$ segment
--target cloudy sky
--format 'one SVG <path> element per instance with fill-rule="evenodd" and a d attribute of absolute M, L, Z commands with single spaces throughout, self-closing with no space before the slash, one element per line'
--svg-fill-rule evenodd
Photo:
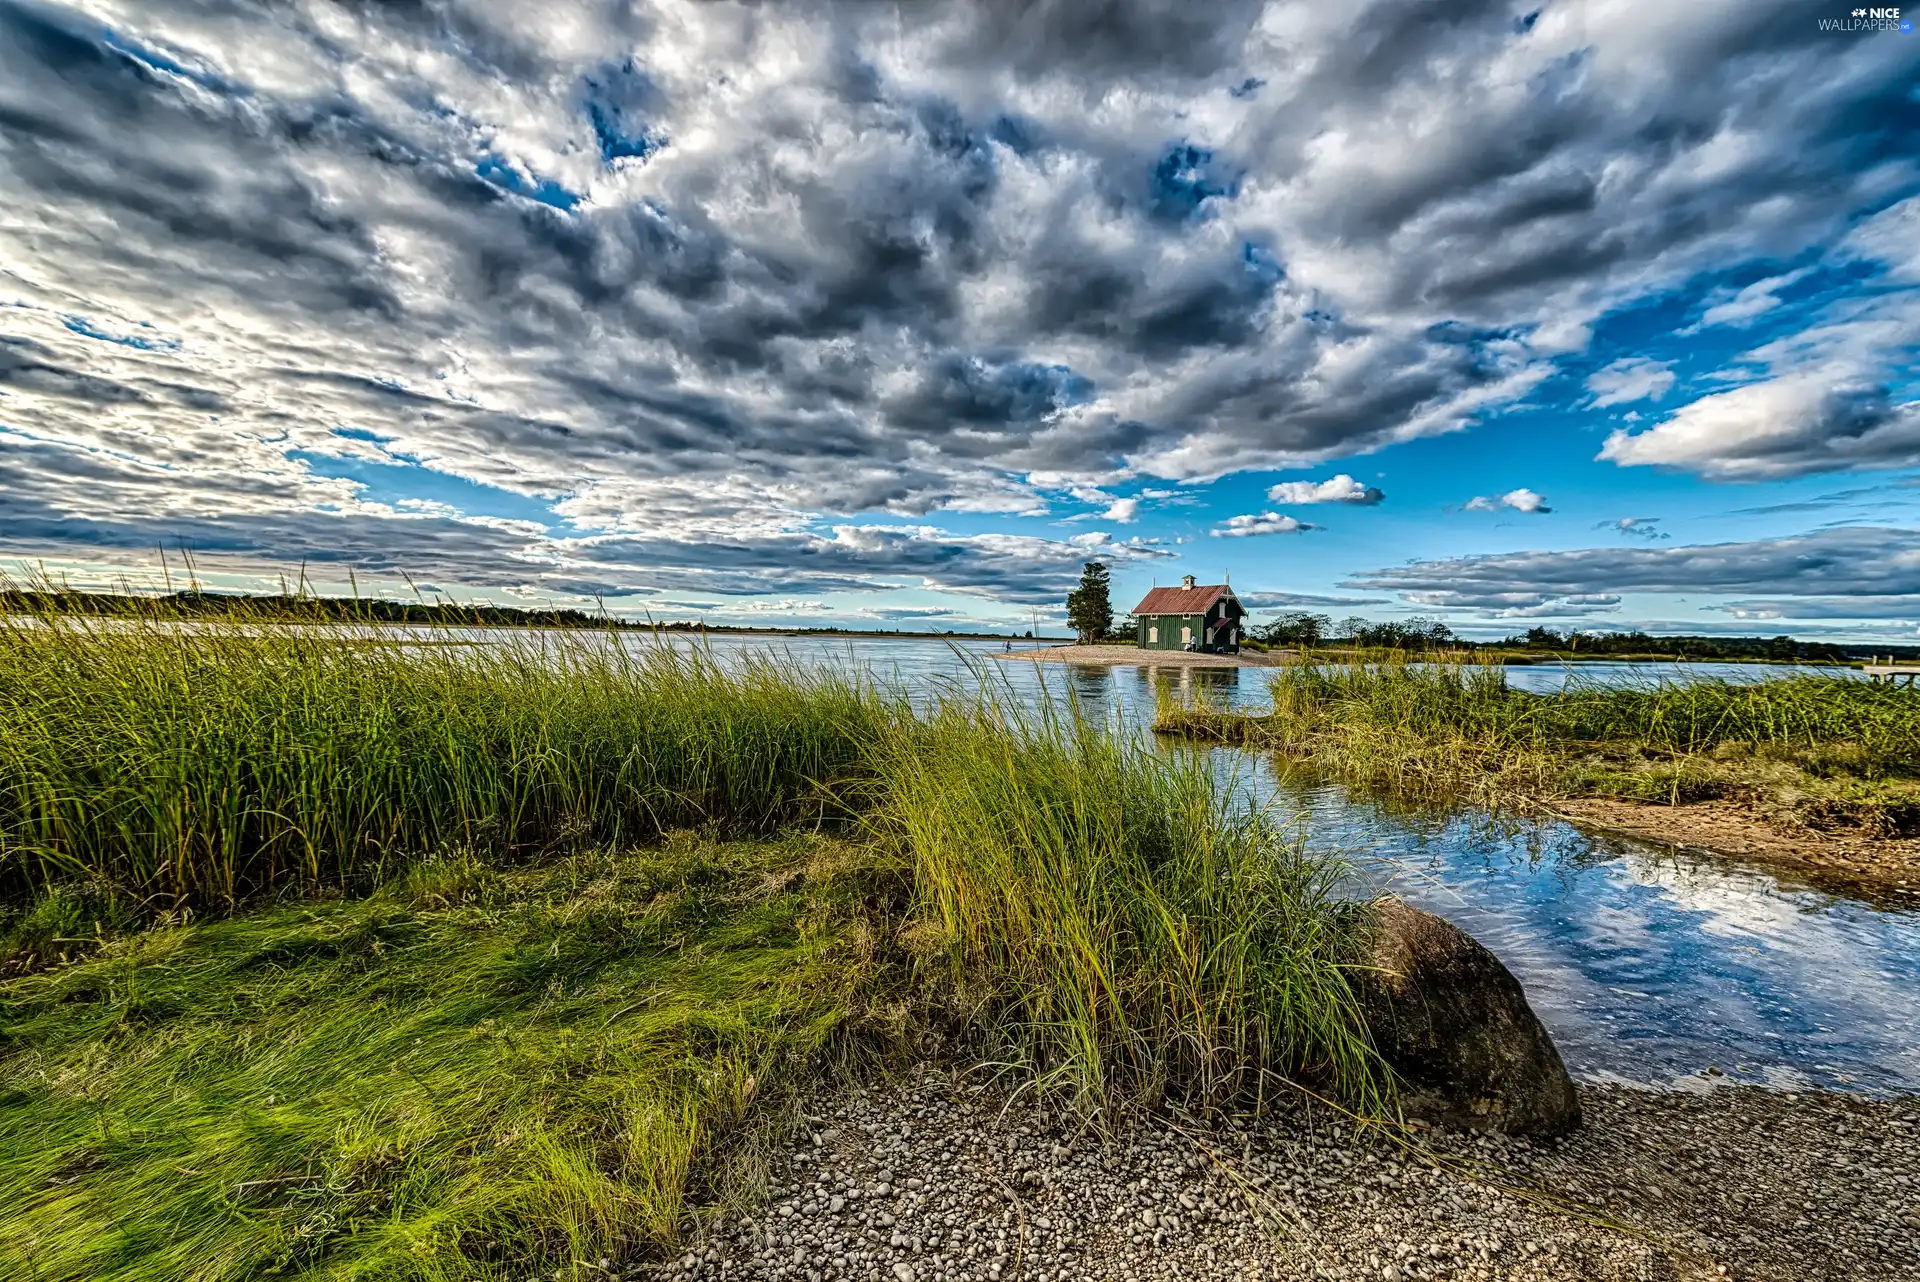
<path fill-rule="evenodd" d="M 92 583 L 157 578 L 157 548 L 191 550 L 204 580 L 233 588 L 308 580 L 524 603 L 588 601 L 658 617 L 975 627 L 1050 618 L 1087 557 L 1112 563 L 1121 607 L 1155 582 L 1226 577 L 1254 605 L 1444 618 L 1473 635 L 1551 624 L 1912 638 L 1920 615 L 1920 34 L 1821 29 L 1853 8 L 1764 1 L 1294 4 L 1248 0 L 977 0 L 937 4 L 234 0 L 0 0 L 0 559 Z"/>

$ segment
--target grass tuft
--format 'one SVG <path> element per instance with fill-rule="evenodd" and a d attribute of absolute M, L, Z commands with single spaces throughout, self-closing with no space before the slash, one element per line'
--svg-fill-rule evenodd
<path fill-rule="evenodd" d="M 1671 804 L 1710 799 L 1733 799 L 1812 828 L 1849 828 L 1874 837 L 1920 833 L 1920 697 L 1907 690 L 1839 678 L 1803 677 L 1747 683 L 1702 679 L 1620 688 L 1572 678 L 1560 693 L 1536 694 L 1507 687 L 1501 667 L 1464 660 L 1411 660 L 1404 655 L 1390 661 L 1354 666 L 1303 665 L 1278 672 L 1271 681 L 1272 710 L 1259 716 L 1162 704 L 1156 728 L 1187 737 L 1273 748 L 1340 778 L 1410 796 L 1497 804 L 1519 796 L 1604 796 Z"/>
<path fill-rule="evenodd" d="M 1107 733 L 1076 713 L 1026 712 L 993 700 L 944 703 L 928 720 L 890 738 L 882 769 L 887 795 L 871 821 L 880 840 L 912 862 L 915 895 L 928 931 L 922 950 L 941 958 L 959 999 L 976 990 L 989 1028 L 1013 1059 L 1091 1102 L 1169 1088 L 1206 1100 L 1259 1091 L 1263 1071 L 1282 1064 L 1325 1080 L 1370 1108 L 1380 1106 L 1373 1063 L 1344 969 L 1360 910 L 1332 898 L 1335 866 L 1282 839 L 1263 815 L 1243 807 L 1197 756 L 1169 763 L 1139 741 Z"/>

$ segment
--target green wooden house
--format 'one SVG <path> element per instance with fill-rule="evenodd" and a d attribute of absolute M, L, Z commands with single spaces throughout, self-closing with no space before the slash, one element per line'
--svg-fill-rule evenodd
<path fill-rule="evenodd" d="M 1243 632 L 1242 621 L 1247 614 L 1228 585 L 1196 585 L 1193 576 L 1186 576 L 1179 587 L 1153 588 L 1133 610 L 1137 628 L 1137 643 L 1141 648 L 1175 651 L 1191 650 L 1208 653 L 1237 653 Z"/>

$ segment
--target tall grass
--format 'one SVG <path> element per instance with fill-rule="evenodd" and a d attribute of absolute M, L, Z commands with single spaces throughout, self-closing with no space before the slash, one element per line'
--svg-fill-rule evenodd
<path fill-rule="evenodd" d="M 1097 1108 L 1164 1092 L 1204 1101 L 1263 1090 L 1276 1074 L 1306 1074 L 1371 1110 L 1389 1095 L 1346 978 L 1366 920 L 1329 893 L 1335 869 L 1284 840 L 1191 753 L 1156 753 L 1092 723 L 1075 708 L 1024 713 L 988 694 L 949 693 L 924 710 L 853 675 L 578 634 L 484 647 L 394 645 L 352 630 L 181 621 L 157 614 L 127 622 L 48 617 L 0 628 L 0 916 L 30 973 L 0 982 L 0 1104 L 10 1135 L 31 1137 L 0 1177 L 28 1209 L 9 1241 L 70 1275 L 247 1277 L 270 1264 L 332 1276 L 523 1276 L 671 1240 L 719 1152 L 745 1133 L 753 1083 L 802 1082 L 855 1030 L 882 1026 L 897 1045 L 938 1023 L 964 1048 Z M 832 827 L 847 855 L 840 872 L 735 855 L 727 877 L 635 864 L 632 849 L 683 827 L 777 843 L 794 827 Z M 106 941 L 65 966 L 46 962 L 104 918 L 185 906 L 203 920 Z"/>
<path fill-rule="evenodd" d="M 1668 802 L 1735 797 L 1817 826 L 1860 827 L 1875 835 L 1892 835 L 1920 825 L 1920 699 L 1912 691 L 1817 675 L 1747 683 L 1698 678 L 1617 688 L 1573 677 L 1561 692 L 1537 694 L 1507 687 L 1501 667 L 1448 659 L 1401 658 L 1350 666 L 1302 665 L 1273 675 L 1271 713 L 1249 717 L 1207 708 L 1161 707 L 1158 727 L 1170 733 L 1273 747 L 1348 779 L 1407 793 L 1496 803 L 1515 794 L 1603 795 Z"/>
<path fill-rule="evenodd" d="M 457 845 L 497 857 L 562 842 L 644 842 L 671 828 L 712 824 L 729 831 L 764 831 L 833 813 L 841 790 L 872 771 L 870 746 L 898 711 L 852 676 L 801 672 L 770 657 L 724 667 L 702 650 L 630 638 L 534 635 L 483 648 L 390 645 L 355 630 L 179 622 L 159 614 L 123 622 L 48 616 L 0 629 L 0 898 L 67 881 L 96 881 L 155 904 L 226 904 L 277 886 L 367 888 L 424 854 Z"/>
<path fill-rule="evenodd" d="M 1235 805 L 1231 793 L 1196 756 L 1168 762 L 1142 743 L 1105 732 L 1075 710 L 1025 710 L 998 700 L 957 700 L 889 739 L 884 760 L 885 800 L 871 820 L 877 833 L 912 860 L 916 900 L 924 915 L 919 950 L 943 961 L 961 1003 L 978 1002 L 996 1036 L 1021 1061 L 1090 1101 L 1170 1087 L 1207 1098 L 1258 1090 L 1269 1067 L 1312 1073 L 1370 1108 L 1380 1104 L 1372 1058 L 1343 968 L 1359 925 L 1359 906 L 1338 904 L 1330 894 L 1333 867 L 1281 839 L 1263 815 Z"/>

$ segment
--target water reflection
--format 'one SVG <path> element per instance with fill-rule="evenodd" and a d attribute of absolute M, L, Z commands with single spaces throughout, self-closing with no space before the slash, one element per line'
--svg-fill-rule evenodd
<path fill-rule="evenodd" d="M 1860 901 L 1785 882 L 1760 868 L 1580 831 L 1563 824 L 1489 819 L 1485 815 L 1396 813 L 1332 788 L 1267 774 L 1273 796 L 1299 810 L 1309 846 L 1344 853 L 1354 864 L 1356 888 L 1387 889 L 1454 921 L 1492 949 L 1520 978 L 1575 1073 L 1667 1085 L 1714 1067 L 1733 1078 L 1772 1084 L 1892 1091 L 1920 1088 L 1920 1037 L 1913 1026 L 1911 993 L 1920 987 L 1920 913 L 1880 911 Z"/>
<path fill-rule="evenodd" d="M 1920 1029 L 1913 1018 L 1914 993 L 1920 990 L 1920 912 L 1893 911 L 1782 879 L 1760 867 L 1678 853 L 1623 838 L 1585 834 L 1563 823 L 1508 820 L 1387 805 L 1279 773 L 1267 758 L 1216 748 L 1211 759 L 1245 786 L 1251 798 L 1297 820 L 1310 847 L 1344 853 L 1353 864 L 1355 894 L 1390 889 L 1460 924 L 1491 948 L 1520 978 L 1577 1076 L 1661 1085 L 1699 1084 L 1708 1066 L 1737 1078 L 1787 1087 L 1812 1085 L 1874 1091 L 1920 1090 Z M 1015 699 L 1077 701 L 1089 714 L 1144 733 L 1160 690 L 1229 707 L 1265 706 L 1268 674 L 1256 669 L 1078 665 L 996 660 L 985 643 L 808 639 L 771 643 L 798 662 L 853 664 L 910 691 L 971 686 L 983 674 Z M 1625 684 L 1693 675 L 1754 681 L 1791 673 L 1790 669 L 1706 664 L 1602 664 L 1571 669 L 1583 679 Z M 1529 689 L 1559 688 L 1567 667 L 1511 668 L 1508 679 Z M 722 658 L 767 648 L 770 642 L 725 639 L 712 646 Z"/>

